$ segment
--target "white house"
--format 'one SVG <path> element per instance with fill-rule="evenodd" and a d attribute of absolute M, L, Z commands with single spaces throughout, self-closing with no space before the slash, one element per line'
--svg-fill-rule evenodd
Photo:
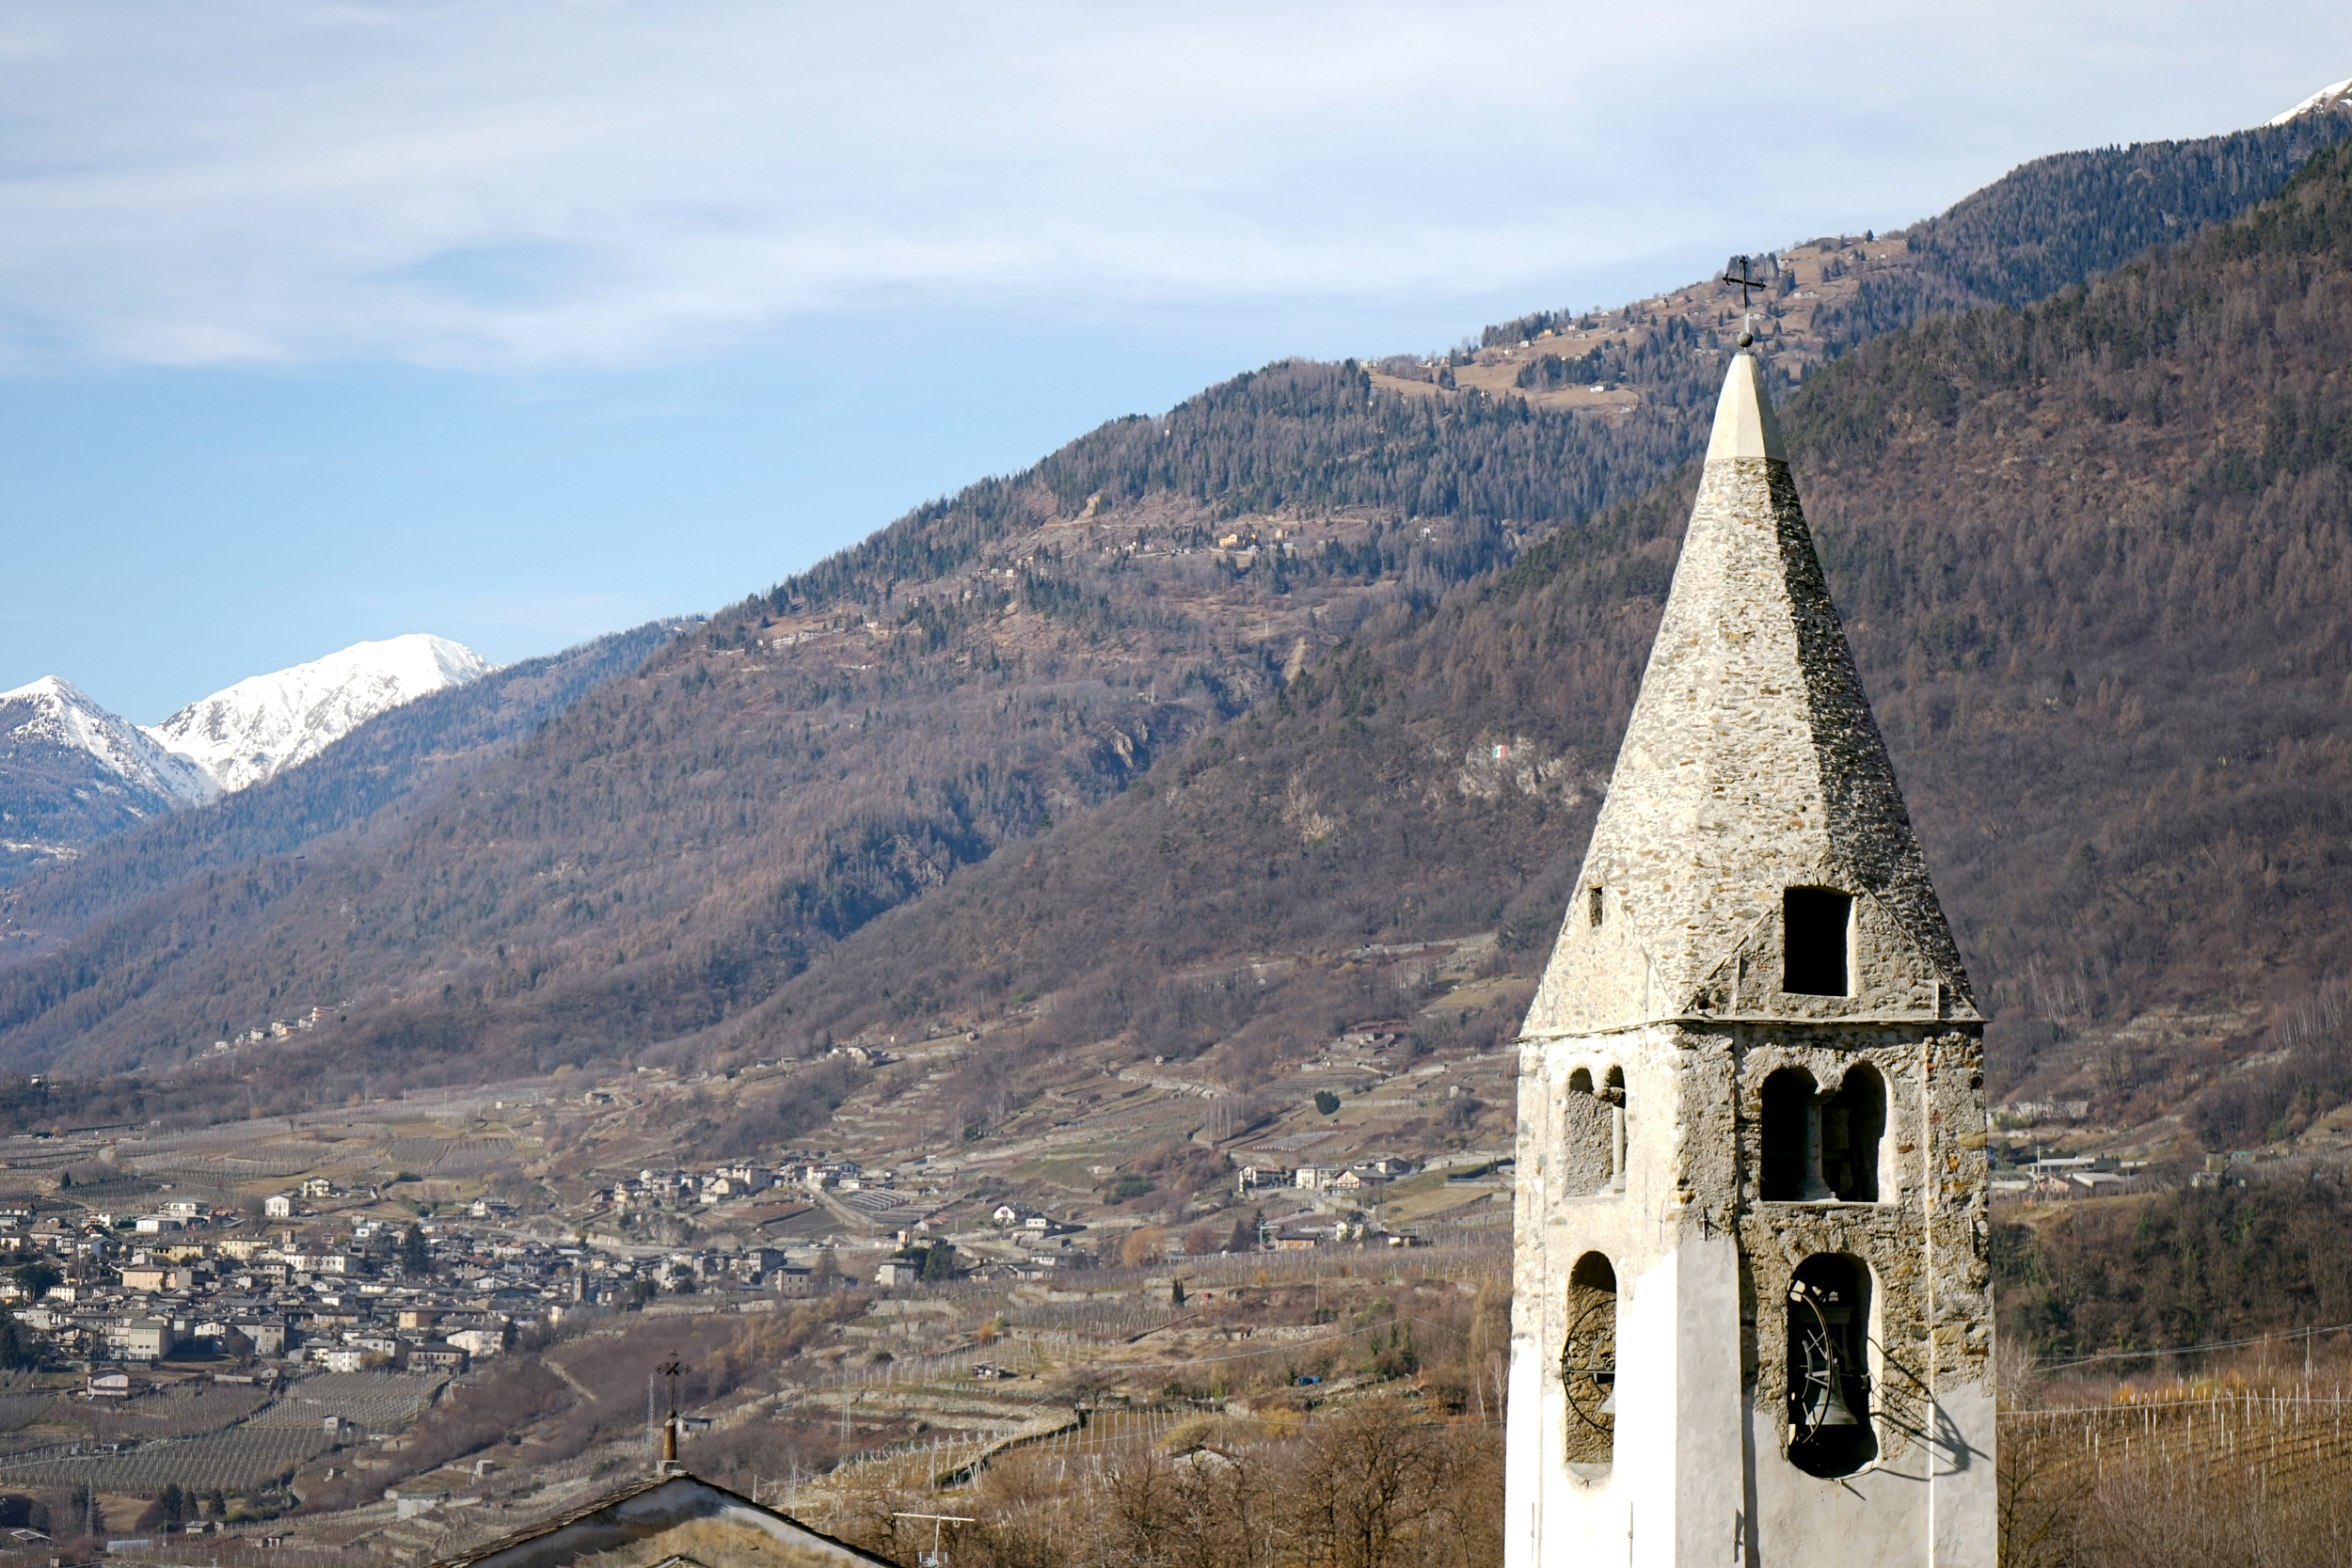
<path fill-rule="evenodd" d="M 476 1360 L 498 1354 L 504 1347 L 503 1331 L 492 1328 L 471 1328 L 458 1330 L 446 1336 L 446 1342 L 467 1352 Z"/>
<path fill-rule="evenodd" d="M 170 1320 L 158 1317 L 129 1320 L 119 1323 L 108 1325 L 103 1332 L 109 1353 L 117 1358 L 133 1361 L 154 1361 L 169 1354 L 178 1341 Z"/>

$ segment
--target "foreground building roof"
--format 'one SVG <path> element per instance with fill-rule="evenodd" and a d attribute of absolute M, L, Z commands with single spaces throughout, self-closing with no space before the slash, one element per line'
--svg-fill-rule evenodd
<path fill-rule="evenodd" d="M 784 1513 L 688 1473 L 654 1477 L 523 1530 L 437 1560 L 430 1568 L 562 1568 L 592 1560 L 600 1568 L 653 1568 L 680 1560 L 706 1568 L 897 1568 L 886 1560 L 816 1530 Z"/>

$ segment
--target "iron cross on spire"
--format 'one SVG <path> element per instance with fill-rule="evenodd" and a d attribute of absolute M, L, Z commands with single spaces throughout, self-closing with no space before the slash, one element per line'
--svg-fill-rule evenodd
<path fill-rule="evenodd" d="M 1733 257 L 1731 261 L 1738 271 L 1737 277 L 1728 269 L 1720 281 L 1740 288 L 1742 310 L 1746 310 L 1750 303 L 1748 290 L 1770 287 L 1768 280 L 1752 277 L 1750 266 L 1751 257 L 1743 254 Z"/>

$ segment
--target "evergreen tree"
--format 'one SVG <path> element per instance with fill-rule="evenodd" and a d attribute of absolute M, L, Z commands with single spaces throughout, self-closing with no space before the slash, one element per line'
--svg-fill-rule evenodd
<path fill-rule="evenodd" d="M 29 1370 L 38 1366 L 39 1358 L 37 1348 L 22 1330 L 13 1313 L 0 1311 L 0 1369 L 14 1370 Z"/>

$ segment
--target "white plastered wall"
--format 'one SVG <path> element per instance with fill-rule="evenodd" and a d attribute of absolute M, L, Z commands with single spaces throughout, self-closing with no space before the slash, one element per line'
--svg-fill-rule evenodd
<path fill-rule="evenodd" d="M 1593 1563 L 1666 1564 L 1728 1560 L 1742 1502 L 1743 1446 L 1738 1249 L 1728 1232 L 1696 1240 L 1655 1220 L 1674 1200 L 1673 1157 L 1684 1078 L 1669 1029 L 1645 1029 L 1523 1046 L 1510 1416 L 1506 1453 L 1506 1568 Z M 1607 1256 L 1617 1279 L 1615 1455 L 1605 1478 L 1580 1476 L 1565 1461 L 1569 1409 L 1557 1358 L 1567 1333 L 1568 1278 L 1577 1259 L 1590 1251 Z M 1555 1191 L 1564 1099 L 1571 1074 L 1581 1068 L 1599 1085 L 1613 1067 L 1623 1073 L 1628 1101 L 1624 1190 L 1570 1196 Z"/>

